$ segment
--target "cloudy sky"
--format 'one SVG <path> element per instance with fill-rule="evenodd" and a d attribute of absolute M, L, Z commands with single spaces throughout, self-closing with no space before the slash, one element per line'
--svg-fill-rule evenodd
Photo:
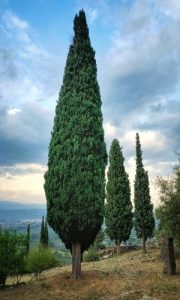
<path fill-rule="evenodd" d="M 143 151 L 144 163 L 150 177 L 152 202 L 156 204 L 158 200 L 158 192 L 154 187 L 153 183 L 157 175 L 167 176 L 177 158 L 174 152 L 180 150 L 180 17 L 180 0 L 74 0 L 70 1 L 48 0 L 0 0 L 0 200 L 9 200 L 18 202 L 45 203 L 45 199 L 43 187 L 43 176 L 46 169 L 49 139 L 53 124 L 54 112 L 62 80 L 67 53 L 72 38 L 73 19 L 78 10 L 84 8 L 89 26 L 91 42 L 95 50 L 98 69 L 98 80 L 100 85 L 103 107 L 105 136 L 108 150 L 113 138 L 118 138 L 122 147 L 126 159 L 125 163 L 133 187 L 135 162 L 135 133 L 139 132 Z"/>

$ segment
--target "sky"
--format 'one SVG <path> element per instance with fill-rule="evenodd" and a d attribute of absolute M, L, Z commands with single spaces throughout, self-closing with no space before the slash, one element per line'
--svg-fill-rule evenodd
<path fill-rule="evenodd" d="M 167 176 L 172 173 L 172 168 L 177 160 L 176 151 L 180 151 L 180 0 L 73 0 L 69 1 L 55 0 L 0 0 L 0 201 L 5 200 L 26 203 L 46 203 L 43 186 L 48 154 L 48 147 L 53 124 L 55 109 L 62 81 L 67 54 L 73 35 L 73 20 L 75 15 L 81 9 L 85 9 L 92 45 L 96 52 L 96 57 L 98 72 L 98 79 L 101 93 L 105 135 L 108 152 L 113 138 L 118 138 L 125 157 L 125 165 L 131 181 L 132 195 L 135 172 L 135 134 L 139 131 L 143 153 L 144 165 L 149 174 L 151 195 L 154 206 L 158 205 L 159 193 L 154 184 L 157 176 Z"/>

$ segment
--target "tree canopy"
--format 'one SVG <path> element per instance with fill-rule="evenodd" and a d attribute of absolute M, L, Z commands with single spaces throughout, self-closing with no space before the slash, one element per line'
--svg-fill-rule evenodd
<path fill-rule="evenodd" d="M 106 197 L 107 201 L 106 208 L 106 219 L 107 233 L 111 239 L 116 241 L 116 243 L 120 243 L 120 242 L 128 240 L 131 232 L 132 226 L 132 220 L 133 216 L 132 211 L 132 206 L 130 198 L 130 188 L 128 175 L 125 170 L 124 163 L 124 159 L 123 155 L 122 150 L 117 139 L 114 139 L 111 145 L 109 156 L 109 168 L 108 172 L 107 193 Z"/>
<path fill-rule="evenodd" d="M 155 222 L 153 212 L 153 205 L 151 202 L 150 192 L 149 185 L 149 180 L 147 171 L 145 171 L 143 164 L 142 153 L 139 135 L 137 132 L 136 137 L 136 171 L 134 187 L 134 194 L 135 212 L 134 217 L 135 215 L 135 227 L 137 234 L 138 238 L 142 238 L 143 240 L 143 251 L 146 252 L 146 246 L 145 241 L 146 243 L 147 238 L 151 238 L 153 235 L 155 224 Z"/>
<path fill-rule="evenodd" d="M 102 123 L 101 100 L 99 86 L 97 80 L 97 68 L 95 58 L 95 53 L 91 45 L 85 13 L 82 9 L 74 19 L 74 37 L 70 46 L 65 68 L 63 82 L 57 103 L 53 129 L 49 147 L 48 166 L 48 170 L 45 175 L 45 190 L 47 201 L 47 217 L 49 225 L 54 229 L 65 244 L 67 248 L 73 252 L 73 245 L 78 245 L 82 252 L 92 244 L 102 224 L 104 215 L 104 205 L 105 169 L 107 157 Z"/>

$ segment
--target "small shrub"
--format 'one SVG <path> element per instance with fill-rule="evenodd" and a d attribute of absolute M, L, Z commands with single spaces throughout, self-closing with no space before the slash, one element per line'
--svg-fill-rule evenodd
<path fill-rule="evenodd" d="M 28 271 L 35 274 L 37 276 L 39 276 L 43 271 L 53 267 L 57 266 L 58 264 L 57 260 L 53 254 L 51 249 L 49 248 L 40 247 L 33 249 L 28 255 L 26 261 Z"/>
<path fill-rule="evenodd" d="M 93 247 L 91 247 L 87 250 L 89 251 L 85 253 L 84 257 L 84 261 L 87 262 L 94 261 L 98 261 L 100 260 L 100 256 L 98 251 L 97 248 Z"/>

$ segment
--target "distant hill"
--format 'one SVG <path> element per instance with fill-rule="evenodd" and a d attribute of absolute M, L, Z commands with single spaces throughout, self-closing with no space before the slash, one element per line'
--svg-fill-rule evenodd
<path fill-rule="evenodd" d="M 41 204 L 25 204 L 9 201 L 1 201 L 0 199 L 0 225 L 4 226 L 8 225 L 13 226 L 19 224 L 36 223 L 40 223 L 43 215 L 46 215 L 46 206 Z"/>
<path fill-rule="evenodd" d="M 24 204 L 16 202 L 0 200 L 0 210 L 19 210 L 24 209 L 22 210 L 27 209 L 39 209 L 43 210 L 46 209 L 46 205 L 44 204 Z"/>

